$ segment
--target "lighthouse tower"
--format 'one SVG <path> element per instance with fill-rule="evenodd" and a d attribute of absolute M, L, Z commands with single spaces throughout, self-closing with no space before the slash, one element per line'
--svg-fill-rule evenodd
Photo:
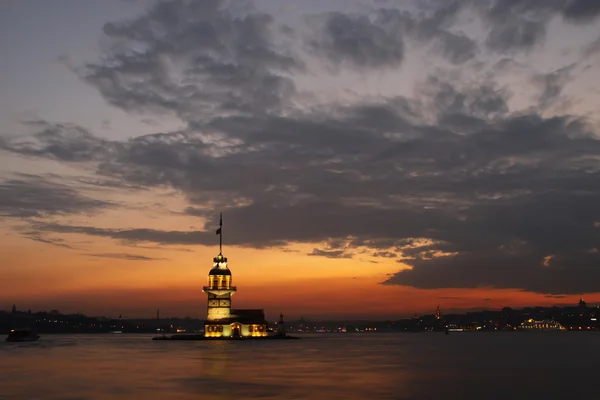
<path fill-rule="evenodd" d="M 218 228 L 215 233 L 220 236 L 219 255 L 213 259 L 213 266 L 209 273 L 207 285 L 202 288 L 207 295 L 207 318 L 204 324 L 204 336 L 211 338 L 229 338 L 262 337 L 267 337 L 267 325 L 263 309 L 231 309 L 231 297 L 237 290 L 232 284 L 232 275 L 227 266 L 227 260 L 222 253 L 222 230 L 223 226 L 221 214 Z"/>
<path fill-rule="evenodd" d="M 227 258 L 222 255 L 222 213 L 220 219 L 219 228 L 216 232 L 220 237 L 220 251 L 218 256 L 213 259 L 213 268 L 209 271 L 207 286 L 203 286 L 203 292 L 207 293 L 208 298 L 207 311 L 207 322 L 216 321 L 231 318 L 231 297 L 236 291 L 236 287 L 232 286 L 232 277 L 231 272 L 227 266 Z"/>

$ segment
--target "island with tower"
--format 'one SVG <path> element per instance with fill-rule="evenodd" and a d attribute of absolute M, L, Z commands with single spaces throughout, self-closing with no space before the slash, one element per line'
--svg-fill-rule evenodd
<path fill-rule="evenodd" d="M 203 292 L 207 294 L 207 317 L 204 323 L 204 335 L 182 334 L 156 337 L 152 340 L 192 340 L 215 339 L 297 339 L 297 337 L 286 335 L 283 317 L 281 313 L 275 330 L 270 330 L 263 309 L 232 309 L 231 299 L 238 289 L 233 285 L 232 274 L 227 264 L 227 258 L 223 256 L 223 221 L 221 212 L 219 226 L 215 233 L 219 236 L 219 253 L 213 260 L 213 268 L 209 271 L 207 285 L 203 287 Z"/>

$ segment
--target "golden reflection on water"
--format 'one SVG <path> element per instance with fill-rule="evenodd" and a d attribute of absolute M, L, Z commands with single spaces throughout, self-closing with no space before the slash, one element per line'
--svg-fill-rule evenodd
<path fill-rule="evenodd" d="M 560 382 L 568 382 L 568 376 L 573 375 L 580 379 L 593 375 L 600 363 L 594 355 L 600 351 L 600 336 L 580 334 L 547 335 L 490 333 L 449 335 L 437 334 L 324 334 L 293 341 L 264 341 L 157 342 L 144 335 L 44 335 L 40 341 L 28 344 L 0 342 L 0 400 L 13 399 L 176 399 L 408 399 L 499 398 L 503 388 L 511 392 L 510 399 L 531 397 L 560 398 Z M 584 394 L 575 391 L 593 390 L 592 386 L 578 387 L 564 384 L 570 399 Z M 524 363 L 523 354 L 533 355 Z M 554 382 L 551 387 L 543 384 L 546 380 Z"/>
<path fill-rule="evenodd" d="M 350 348 L 344 343 L 338 342 L 338 351 L 329 347 L 333 344 L 315 338 L 313 343 L 303 342 L 230 343 L 216 342 L 209 355 L 202 361 L 203 369 L 199 376 L 186 379 L 183 384 L 189 388 L 196 388 L 200 393 L 205 386 L 207 376 L 216 389 L 212 398 L 217 398 L 241 396 L 245 398 L 279 398 L 283 392 L 286 398 L 361 398 L 387 395 L 392 385 L 390 375 L 394 375 L 396 381 L 393 385 L 397 387 L 398 381 L 406 371 L 390 369 L 386 364 L 371 359 L 363 344 Z"/>
<path fill-rule="evenodd" d="M 280 398 L 284 392 L 286 398 L 304 399 L 325 398 L 361 398 L 389 394 L 391 373 L 396 380 L 403 375 L 401 371 L 386 371 L 387 367 L 381 360 L 374 360 L 365 347 L 367 342 L 351 345 L 343 340 L 331 341 L 324 337 L 308 338 L 296 341 L 254 341 L 164 342 L 151 341 L 149 336 L 111 335 L 45 335 L 39 342 L 26 344 L 2 343 L 1 348 L 3 360 L 0 364 L 0 399 L 29 397 L 34 398 L 79 399 L 159 399 L 229 399 Z"/>

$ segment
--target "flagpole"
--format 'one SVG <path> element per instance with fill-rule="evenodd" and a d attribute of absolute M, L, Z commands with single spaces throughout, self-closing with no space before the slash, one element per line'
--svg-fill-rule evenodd
<path fill-rule="evenodd" d="M 219 233 L 220 239 L 220 254 L 222 254 L 222 211 L 220 214 L 220 221 L 219 225 L 220 229 L 220 235 Z"/>

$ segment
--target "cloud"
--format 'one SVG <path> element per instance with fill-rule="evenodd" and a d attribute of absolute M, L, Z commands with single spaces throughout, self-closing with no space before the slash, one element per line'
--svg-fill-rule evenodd
<path fill-rule="evenodd" d="M 186 245 L 209 243 L 208 238 L 210 234 L 211 243 L 214 243 L 214 232 L 190 231 L 164 231 L 152 229 L 112 229 L 91 227 L 87 226 L 65 225 L 59 223 L 35 221 L 30 223 L 30 228 L 35 231 L 40 232 L 50 232 L 66 234 L 80 234 L 93 236 L 106 237 L 125 242 L 134 242 L 132 243 L 144 242 L 155 243 L 167 245 L 174 244 L 188 244 Z"/>
<path fill-rule="evenodd" d="M 87 213 L 95 213 L 102 209 L 110 207 L 111 203 L 86 197 L 68 186 L 47 181 L 40 177 L 30 175 L 23 179 L 11 179 L 0 182 L 0 215 L 4 217 L 16 217 L 25 218 Z"/>
<path fill-rule="evenodd" d="M 581 22 L 588 22 L 600 16 L 600 2 L 593 0 L 569 0 L 563 9 L 562 13 L 565 18 Z"/>
<path fill-rule="evenodd" d="M 30 231 L 26 231 L 22 233 L 22 236 L 28 239 L 38 242 L 64 248 L 71 249 L 75 249 L 74 247 L 66 243 L 65 239 L 61 238 L 49 237 L 43 237 L 40 232 Z"/>
<path fill-rule="evenodd" d="M 347 253 L 343 250 L 324 250 L 315 248 L 312 252 L 307 254 L 307 255 L 312 256 L 320 256 L 328 258 L 352 258 L 352 255 Z"/>
<path fill-rule="evenodd" d="M 215 113 L 263 113 L 269 110 L 277 110 L 295 91 L 295 84 L 286 76 L 290 71 L 303 71 L 304 65 L 291 54 L 283 36 L 274 35 L 281 28 L 269 14 L 245 10 L 243 6 L 216 0 L 199 2 L 185 1 L 158 2 L 147 13 L 132 20 L 104 24 L 105 45 L 102 60 L 77 69 L 78 73 L 84 81 L 97 88 L 109 103 L 128 111 L 147 111 L 175 114 L 187 122 Z"/>
<path fill-rule="evenodd" d="M 457 34 L 451 32 L 443 31 L 438 34 L 435 44 L 437 49 L 440 49 L 445 58 L 454 64 L 462 64 L 474 58 L 477 50 L 477 46 L 476 41 L 462 33 Z"/>
<path fill-rule="evenodd" d="M 22 123 L 34 131 L 33 135 L 26 138 L 28 140 L 19 140 L 23 138 L 13 138 L 0 141 L 0 149 L 6 150 L 28 156 L 41 156 L 61 161 L 72 162 L 80 162 L 101 161 L 111 158 L 121 150 L 121 144 L 104 140 L 93 135 L 87 130 L 79 126 L 72 124 L 51 123 L 43 120 L 33 120 Z"/>
<path fill-rule="evenodd" d="M 188 252 L 193 252 L 193 250 L 188 248 L 177 248 L 169 246 L 169 247 L 157 245 L 156 244 L 150 245 L 144 245 L 139 242 L 135 242 L 131 240 L 126 240 L 119 243 L 121 245 L 130 247 L 138 249 L 151 250 L 158 250 L 162 251 L 169 250 L 167 251 Z"/>
<path fill-rule="evenodd" d="M 600 36 L 588 45 L 584 47 L 583 52 L 584 57 L 590 57 L 598 53 L 600 53 Z"/>
<path fill-rule="evenodd" d="M 453 27 L 460 13 L 465 7 L 465 1 L 448 1 L 433 3 L 433 7 L 425 5 L 426 10 L 424 15 L 413 15 L 403 24 L 406 28 L 407 35 L 421 44 L 431 42 L 433 43 L 433 54 L 440 54 L 451 63 L 456 65 L 464 63 L 472 59 L 476 56 L 478 49 L 478 45 L 476 41 L 461 31 L 453 31 Z M 391 10 L 380 10 L 381 20 L 390 20 L 390 16 L 398 15 Z M 406 20 L 408 16 L 405 12 L 403 15 Z M 428 3 L 422 3 L 421 6 Z"/>
<path fill-rule="evenodd" d="M 431 9 L 421 15 L 389 8 L 380 8 L 369 15 L 334 12 L 310 16 L 308 20 L 312 33 L 306 40 L 307 47 L 314 54 L 329 61 L 337 67 L 346 67 L 362 69 L 377 68 L 398 68 L 403 62 L 405 55 L 405 40 L 414 40 L 420 45 L 433 43 L 434 54 L 438 54 L 453 64 L 462 64 L 474 58 L 477 52 L 477 42 L 462 32 L 449 30 L 461 8 L 460 2 L 447 2 L 445 5 Z"/>
<path fill-rule="evenodd" d="M 139 255 L 134 254 L 122 253 L 100 253 L 96 254 L 84 254 L 87 256 L 91 257 L 106 258 L 119 259 L 133 261 L 147 261 L 166 260 L 163 258 L 156 258 Z"/>
<path fill-rule="evenodd" d="M 534 81 L 543 89 L 539 99 L 541 108 L 545 109 L 550 105 L 558 100 L 561 96 L 562 91 L 564 87 L 569 81 L 571 79 L 571 75 L 577 64 L 571 64 L 547 74 L 542 74 L 535 77 Z"/>
<path fill-rule="evenodd" d="M 392 252 L 386 251 L 379 251 L 381 252 L 376 252 L 372 254 L 372 257 L 395 258 L 397 257 L 397 254 Z"/>
<path fill-rule="evenodd" d="M 519 50 L 528 49 L 539 43 L 545 37 L 546 31 L 546 21 L 529 20 L 522 17 L 515 16 L 495 25 L 490 32 L 486 41 L 486 45 L 493 50 L 503 52 L 507 52 L 515 49 Z"/>
<path fill-rule="evenodd" d="M 308 70 L 297 48 L 284 46 L 298 34 L 277 35 L 282 27 L 266 13 L 228 10 L 221 2 L 175 2 L 159 4 L 137 19 L 105 25 L 106 46 L 103 58 L 77 71 L 112 104 L 127 111 L 173 112 L 185 122 L 180 130 L 145 135 L 124 141 L 102 139 L 78 126 L 35 121 L 33 137 L 2 141 L 4 151 L 84 166 L 95 173 L 99 182 L 127 188 L 170 188 L 184 195 L 188 203 L 180 212 L 190 218 L 202 218 L 206 225 L 194 230 L 123 229 L 75 225 L 46 220 L 30 222 L 29 229 L 40 234 L 78 234 L 110 238 L 125 244 L 193 245 L 214 244 L 218 212 L 223 210 L 226 244 L 257 248 L 278 247 L 292 243 L 320 243 L 309 255 L 343 259 L 366 249 L 365 256 L 394 258 L 412 267 L 390 275 L 385 284 L 430 288 L 498 287 L 557 294 L 600 291 L 600 254 L 588 251 L 600 242 L 599 212 L 600 144 L 588 121 L 579 115 L 545 115 L 538 104 L 518 110 L 511 106 L 511 91 L 485 69 L 481 74 L 467 61 L 475 59 L 483 70 L 487 64 L 473 39 L 455 28 L 458 13 L 477 10 L 489 32 L 487 48 L 498 51 L 528 50 L 543 40 L 549 19 L 567 11 L 564 1 L 511 1 L 485 3 L 454 2 L 447 8 L 426 10 L 424 16 L 394 10 L 376 10 L 370 15 L 327 13 L 312 21 L 319 27 L 307 40 L 312 52 L 355 73 L 400 66 L 407 54 L 401 44 L 412 40 L 428 44 L 450 62 L 448 68 L 433 66 L 415 79 L 415 94 L 339 99 L 315 106 L 296 106 L 297 78 Z M 11 184 L 0 202 L 18 216 L 43 216 L 103 207 L 67 188 L 50 188 L 49 202 L 39 200 L 37 193 L 14 196 Z M 560 70 L 539 76 L 540 100 L 549 104 L 560 95 L 570 71 Z"/>
<path fill-rule="evenodd" d="M 317 55 L 326 59 L 337 65 L 347 65 L 352 67 L 365 68 L 396 67 L 401 64 L 404 54 L 404 44 L 401 32 L 393 29 L 388 29 L 377 21 L 372 21 L 367 15 L 352 15 L 339 12 L 333 12 L 326 14 L 320 14 L 309 19 L 316 33 L 307 43 L 308 47 Z"/>
<path fill-rule="evenodd" d="M 436 113 L 439 124 L 450 124 L 455 132 L 464 132 L 472 129 L 482 129 L 486 123 L 495 121 L 498 117 L 504 117 L 508 112 L 508 94 L 506 89 L 497 86 L 495 82 L 483 80 L 474 85 L 465 85 L 459 86 L 452 77 L 430 75 L 419 88 L 429 99 L 431 109 Z"/>
<path fill-rule="evenodd" d="M 368 247 L 385 251 L 395 247 L 412 269 L 400 271 L 385 282 L 422 288 L 495 286 L 549 293 L 572 293 L 598 290 L 598 254 L 587 252 L 597 245 L 599 230 L 592 224 L 600 219 L 596 205 L 600 199 L 600 192 L 595 189 L 600 167 L 597 157 L 600 143 L 591 137 L 584 119 L 569 116 L 546 118 L 533 114 L 508 114 L 503 95 L 490 88 L 469 89 L 438 79 L 430 82 L 432 96 L 438 98 L 431 110 L 443 119 L 452 114 L 472 120 L 467 135 L 460 125 L 433 126 L 426 123 L 402 101 L 340 107 L 328 114 L 293 115 L 286 117 L 221 117 L 211 122 L 211 129 L 244 138 L 244 146 L 233 145 L 227 153 L 214 158 L 193 134 L 179 132 L 135 139 L 116 161 L 103 163 L 97 173 L 148 186 L 168 185 L 184 192 L 193 205 L 186 213 L 208 218 L 204 231 L 164 231 L 149 229 L 110 229 L 37 222 L 32 228 L 44 232 L 75 233 L 114 238 L 119 241 L 193 245 L 214 243 L 215 206 L 224 210 L 228 244 L 260 248 L 298 242 L 328 242 L 327 250 L 317 249 L 310 254 L 328 257 L 347 257 L 351 248 Z M 552 267 L 543 267 L 544 258 L 553 253 Z M 419 246 L 413 238 L 426 238 Z M 212 198 L 226 202 L 205 203 Z"/>
<path fill-rule="evenodd" d="M 486 22 L 488 22 L 491 28 L 486 41 L 486 46 L 494 51 L 507 52 L 515 50 L 528 50 L 541 43 L 545 38 L 548 24 L 553 17 L 560 15 L 568 22 L 589 23 L 596 19 L 600 14 L 600 7 L 595 0 L 492 0 L 488 1 L 476 1 L 472 2 L 480 12 Z"/>

